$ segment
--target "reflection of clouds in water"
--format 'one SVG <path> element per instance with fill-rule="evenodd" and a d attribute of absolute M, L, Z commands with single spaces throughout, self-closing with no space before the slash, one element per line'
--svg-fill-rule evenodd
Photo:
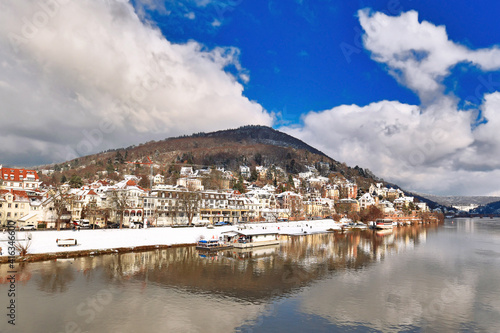
<path fill-rule="evenodd" d="M 348 325 L 362 324 L 372 328 L 384 331 L 399 330 L 402 325 L 414 325 L 418 327 L 433 327 L 453 328 L 459 331 L 462 324 L 474 320 L 474 311 L 475 291 L 479 272 L 469 272 L 459 278 L 454 278 L 452 273 L 448 279 L 443 279 L 449 269 L 446 264 L 442 266 L 442 272 L 435 271 L 438 264 L 429 265 L 424 261 L 409 262 L 405 260 L 399 261 L 397 257 L 392 260 L 387 260 L 383 265 L 373 266 L 358 273 L 339 275 L 314 285 L 303 294 L 302 312 L 320 316 L 335 324 Z"/>
<path fill-rule="evenodd" d="M 141 332 L 146 327 L 156 327 L 157 331 L 168 332 L 232 332 L 243 323 L 249 321 L 255 321 L 266 309 L 266 304 L 243 303 L 229 297 L 218 297 L 208 294 L 187 293 L 181 290 L 166 289 L 158 293 L 158 289 L 154 288 L 147 295 L 136 292 L 132 295 L 128 295 L 129 303 L 135 310 L 136 321 L 122 320 L 115 322 L 109 331 L 122 332 Z M 151 313 L 155 313 L 155 324 L 144 323 L 143 318 L 151 319 Z"/>

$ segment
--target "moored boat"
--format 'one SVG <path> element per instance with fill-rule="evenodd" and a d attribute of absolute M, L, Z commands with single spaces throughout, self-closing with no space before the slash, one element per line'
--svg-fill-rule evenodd
<path fill-rule="evenodd" d="M 393 229 L 394 225 L 393 220 L 391 219 L 377 219 L 373 225 L 374 229 L 382 230 L 389 229 Z"/>
<path fill-rule="evenodd" d="M 366 230 L 368 228 L 366 224 L 362 222 L 356 222 L 352 227 L 353 229 Z"/>
<path fill-rule="evenodd" d="M 280 243 L 279 236 L 279 232 L 272 232 L 252 230 L 240 230 L 238 231 L 230 231 L 223 234 L 224 240 L 224 244 L 231 244 L 235 248 L 250 248 L 271 245 L 275 245 Z"/>
<path fill-rule="evenodd" d="M 232 247 L 231 245 L 222 243 L 217 239 L 202 239 L 197 242 L 196 248 L 197 250 L 212 251 L 216 251 L 226 249 L 228 249 Z"/>

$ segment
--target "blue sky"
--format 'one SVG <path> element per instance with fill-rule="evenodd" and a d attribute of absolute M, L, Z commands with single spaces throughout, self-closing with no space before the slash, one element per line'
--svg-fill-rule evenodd
<path fill-rule="evenodd" d="M 301 114 L 313 110 L 321 110 L 344 104 L 367 104 L 375 100 L 388 99 L 396 99 L 406 102 L 416 103 L 418 99 L 411 91 L 398 85 L 378 64 L 374 63 L 363 49 L 361 42 L 361 28 L 356 17 L 357 10 L 367 6 L 363 2 L 317 1 L 313 2 L 285 1 L 228 1 L 235 6 L 220 7 L 216 4 L 199 9 L 194 5 L 187 10 L 193 10 L 196 16 L 194 20 L 186 19 L 182 11 L 176 16 L 180 17 L 171 23 L 170 16 L 163 16 L 155 12 L 150 16 L 158 25 L 167 38 L 180 43 L 194 39 L 210 47 L 222 45 L 237 46 L 241 51 L 240 60 L 243 66 L 249 70 L 251 79 L 245 87 L 245 95 L 261 104 L 269 111 L 281 114 L 281 120 L 285 125 L 300 122 Z M 371 5 L 375 9 L 388 10 L 386 1 L 379 1 Z M 389 9 L 396 14 L 405 6 L 397 5 Z M 212 27 L 213 20 L 223 21 L 220 27 Z"/>
<path fill-rule="evenodd" d="M 169 13 L 153 10 L 147 11 L 147 17 L 155 22 L 169 40 L 181 43 L 194 39 L 210 48 L 217 46 L 235 46 L 241 50 L 240 63 L 249 71 L 251 79 L 245 86 L 245 95 L 251 99 L 259 102 L 266 110 L 280 114 L 276 127 L 282 124 L 298 124 L 301 120 L 301 115 L 312 110 L 322 110 L 344 104 L 364 105 L 381 100 L 397 100 L 404 103 L 419 104 L 419 97 L 408 88 L 399 84 L 389 75 L 383 65 L 374 62 L 362 44 L 362 31 L 357 14 L 358 10 L 364 8 L 396 15 L 409 10 L 418 10 L 420 20 L 426 20 L 446 27 L 450 39 L 475 49 L 494 45 L 499 42 L 498 19 L 500 4 L 493 1 L 482 1 L 475 3 L 460 1 L 453 2 L 404 0 L 398 1 L 258 1 L 234 0 L 213 2 L 201 7 L 195 1 L 182 4 L 165 2 L 164 7 Z M 447 86 L 463 99 L 473 96 L 477 83 L 478 72 L 473 69 L 457 68 L 447 82 Z M 211 26 L 216 19 L 222 25 L 215 27 Z M 194 20 L 186 17 L 188 13 L 194 13 Z"/>
<path fill-rule="evenodd" d="M 500 4 L 494 1 L 436 1 L 420 0 L 357 1 L 299 0 L 282 1 L 218 0 L 87 0 L 83 1 L 47 0 L 15 1 L 0 2 L 0 108 L 0 164 L 26 166 L 55 163 L 113 148 L 119 148 L 173 136 L 232 128 L 250 124 L 268 125 L 295 136 L 339 161 L 369 169 L 377 175 L 408 190 L 451 195 L 500 195 L 500 59 L 498 16 Z"/>

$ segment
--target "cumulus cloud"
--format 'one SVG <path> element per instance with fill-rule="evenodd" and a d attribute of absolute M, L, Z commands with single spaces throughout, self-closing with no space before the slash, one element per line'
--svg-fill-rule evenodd
<path fill-rule="evenodd" d="M 170 43 L 155 27 L 140 20 L 134 8 L 128 2 L 115 0 L 103 1 L 94 0 L 80 1 L 59 0 L 33 1 L 11 1 L 0 2 L 0 91 L 2 120 L 0 124 L 1 156 L 16 163 L 59 162 L 69 158 L 149 140 L 195 132 L 231 128 L 248 124 L 272 125 L 272 116 L 259 105 L 244 96 L 242 83 L 226 69 L 231 68 L 246 82 L 250 78 L 239 62 L 239 49 L 229 47 L 209 49 L 194 41 L 183 44 Z"/>
<path fill-rule="evenodd" d="M 409 105 L 394 101 L 379 101 L 365 106 L 345 105 L 318 112 L 310 112 L 303 116 L 303 126 L 283 129 L 317 147 L 336 159 L 371 169 L 375 174 L 411 190 L 447 194 L 499 194 L 500 159 L 496 158 L 500 152 L 500 137 L 497 132 L 500 125 L 500 93 L 494 92 L 485 94 L 480 108 L 486 121 L 475 126 L 477 114 L 474 110 L 464 111 L 458 109 L 459 98 L 450 93 L 446 93 L 443 81 L 457 64 L 468 64 L 485 71 L 498 70 L 500 66 L 500 50 L 496 47 L 486 49 L 472 50 L 449 39 L 445 28 L 425 21 L 419 22 L 417 13 L 412 11 L 393 17 L 361 9 L 358 13 L 361 26 L 364 30 L 363 41 L 373 60 L 386 65 L 387 70 L 398 82 L 414 91 L 421 98 L 421 105 Z"/>
<path fill-rule="evenodd" d="M 401 83 L 416 92 L 424 103 L 432 103 L 437 94 L 442 93 L 443 89 L 441 83 L 444 78 L 450 74 L 450 69 L 458 63 L 469 63 L 484 70 L 494 70 L 500 68 L 500 50 L 496 47 L 489 49 L 471 50 L 450 40 L 449 39 L 444 26 L 437 26 L 427 21 L 419 22 L 417 12 L 411 10 L 396 17 L 388 16 L 382 13 L 372 13 L 367 10 L 362 10 L 358 12 L 360 23 L 365 32 L 363 42 L 366 49 L 370 51 L 374 60 L 387 65 L 390 73 Z"/>

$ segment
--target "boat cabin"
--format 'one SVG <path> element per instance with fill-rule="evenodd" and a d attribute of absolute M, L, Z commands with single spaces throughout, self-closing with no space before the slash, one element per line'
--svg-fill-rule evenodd
<path fill-rule="evenodd" d="M 248 248 L 262 246 L 279 244 L 279 233 L 277 232 L 260 231 L 248 230 L 242 230 L 238 231 L 229 231 L 223 233 L 223 239 L 225 244 L 231 244 L 235 248 Z"/>

